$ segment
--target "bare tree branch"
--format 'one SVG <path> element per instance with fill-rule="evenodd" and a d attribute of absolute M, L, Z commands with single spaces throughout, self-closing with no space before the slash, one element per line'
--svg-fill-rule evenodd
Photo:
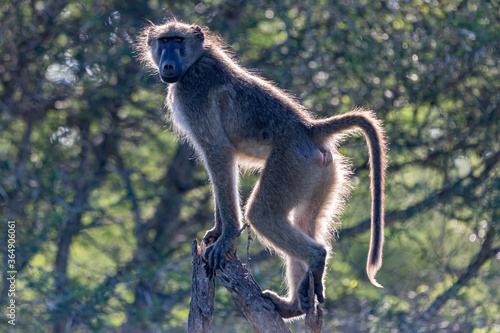
<path fill-rule="evenodd" d="M 281 317 L 277 312 L 274 305 L 270 300 L 262 297 L 262 290 L 253 277 L 247 270 L 238 258 L 236 254 L 236 249 L 233 248 L 226 256 L 226 264 L 224 269 L 217 269 L 217 276 L 231 295 L 237 307 L 255 331 L 259 333 L 287 333 L 291 332 Z M 197 280 L 201 275 L 204 280 L 205 276 L 201 268 L 193 268 L 193 293 L 204 293 L 199 288 L 200 281 Z M 200 315 L 192 312 L 195 311 L 200 311 L 200 307 L 192 302 L 190 310 L 190 319 Z M 210 293 L 208 295 L 192 294 L 193 300 L 206 299 L 210 302 Z M 205 250 L 205 245 L 203 241 L 200 252 L 203 258 Z M 193 264 L 205 267 L 205 263 L 194 260 Z M 188 329 L 189 332 L 195 332 L 195 330 Z M 193 254 L 197 255 L 194 251 L 193 246 Z M 195 269 L 198 274 L 195 275 Z M 210 313 L 209 309 L 206 313 Z"/>
<path fill-rule="evenodd" d="M 433 303 L 424 311 L 417 316 L 417 320 L 422 319 L 427 320 L 434 316 L 448 300 L 456 295 L 459 290 L 469 282 L 471 278 L 475 276 L 482 265 L 489 259 L 497 253 L 497 252 L 491 250 L 492 245 L 496 235 L 497 231 L 494 226 L 490 226 L 481 249 L 475 259 L 471 262 L 467 268 L 460 276 L 456 282 L 449 288 L 435 299 Z"/>
<path fill-rule="evenodd" d="M 479 176 L 473 176 L 477 169 L 471 171 L 467 177 L 460 179 L 453 184 L 425 198 L 421 201 L 403 210 L 397 210 L 387 213 L 385 220 L 386 225 L 389 225 L 399 220 L 407 219 L 421 212 L 432 208 L 444 201 L 444 199 L 454 196 L 464 195 L 465 193 L 469 193 L 475 188 L 482 185 L 484 181 L 488 176 L 490 172 L 500 160 L 500 150 L 485 159 L 483 164 L 480 166 L 485 168 L 484 169 Z M 366 219 L 352 227 L 341 230 L 339 234 L 339 239 L 355 236 L 369 230 L 371 223 L 371 219 Z M 473 182 L 468 186 L 464 186 L 465 180 L 472 180 Z"/>
<path fill-rule="evenodd" d="M 215 286 L 215 273 L 212 269 L 208 268 L 208 263 L 205 262 L 201 255 L 202 251 L 198 245 L 197 240 L 194 240 L 192 247 L 193 267 L 190 309 L 188 320 L 188 332 L 201 332 L 199 333 L 211 332 L 213 322 L 212 318 L 214 310 Z M 204 244 L 202 241 L 202 247 Z"/>

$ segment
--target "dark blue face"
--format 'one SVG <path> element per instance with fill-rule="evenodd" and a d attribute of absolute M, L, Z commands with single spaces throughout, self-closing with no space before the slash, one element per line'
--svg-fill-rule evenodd
<path fill-rule="evenodd" d="M 159 60 L 158 66 L 159 68 L 159 73 L 162 80 L 167 83 L 174 83 L 180 80 L 180 79 L 184 73 L 184 64 L 181 56 L 184 52 L 185 48 L 185 38 L 176 36 L 168 37 L 164 36 L 159 38 L 157 41 L 157 46 L 156 55 Z"/>

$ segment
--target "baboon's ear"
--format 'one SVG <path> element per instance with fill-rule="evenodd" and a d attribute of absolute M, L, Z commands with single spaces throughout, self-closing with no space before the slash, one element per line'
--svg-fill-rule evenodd
<path fill-rule="evenodd" d="M 191 28 L 193 29 L 193 33 L 197 39 L 201 40 L 202 42 L 204 39 L 204 34 L 202 30 L 199 26 L 192 26 Z"/>
<path fill-rule="evenodd" d="M 145 39 L 150 47 L 151 46 L 152 46 L 154 40 L 153 37 L 155 29 L 155 26 L 153 25 L 151 25 L 147 27 L 144 32 Z"/>

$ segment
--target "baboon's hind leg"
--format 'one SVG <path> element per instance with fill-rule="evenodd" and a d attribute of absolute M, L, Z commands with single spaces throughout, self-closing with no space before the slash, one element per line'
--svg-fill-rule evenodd
<path fill-rule="evenodd" d="M 331 220 L 335 212 L 338 208 L 336 188 L 339 184 L 337 178 L 340 174 L 337 163 L 325 168 L 321 169 L 321 181 L 317 182 L 313 192 L 309 198 L 303 203 L 296 207 L 294 213 L 294 225 L 300 229 L 324 247 L 327 252 L 325 260 L 319 261 L 309 267 L 304 273 L 297 270 L 295 278 L 289 280 L 290 284 L 293 280 L 294 286 L 288 287 L 295 291 L 298 299 L 303 310 L 307 311 L 314 306 L 314 296 L 309 295 L 309 271 L 313 273 L 314 291 L 319 303 L 324 303 L 324 276 L 325 268 L 329 255 L 330 248 L 329 243 L 331 239 Z"/>
<path fill-rule="evenodd" d="M 314 156 L 307 160 L 290 160 L 290 155 L 284 157 L 279 154 L 271 154 L 264 170 L 249 200 L 247 208 L 247 219 L 253 226 L 258 235 L 273 248 L 287 255 L 287 276 L 289 291 L 288 297 L 281 297 L 271 291 L 266 291 L 263 295 L 269 298 L 283 317 L 288 318 L 304 314 L 304 310 L 310 307 L 312 303 L 308 296 L 308 292 L 302 293 L 299 289 L 302 284 L 308 284 L 308 271 L 312 270 L 314 278 L 315 290 L 319 301 L 324 301 L 323 288 L 323 274 L 326 262 L 327 252 L 324 245 L 315 240 L 315 218 L 322 204 L 322 197 L 317 198 L 317 195 L 323 193 L 321 183 L 326 180 L 323 176 L 326 168 L 316 161 Z M 294 226 L 289 219 L 289 212 L 295 208 Z M 286 157 L 289 163 L 285 169 L 280 167 Z M 310 200 L 314 198 L 319 200 L 319 204 L 315 203 L 311 205 Z M 305 212 L 297 208 L 302 206 L 306 207 Z"/>
<path fill-rule="evenodd" d="M 321 304 L 324 300 L 324 290 L 323 279 L 327 256 L 311 265 L 307 265 L 304 261 L 292 256 L 287 256 L 285 261 L 286 267 L 286 280 L 288 289 L 288 293 L 287 297 L 282 297 L 272 291 L 267 291 L 262 295 L 272 300 L 278 311 L 283 318 L 289 318 L 302 315 L 314 306 L 315 296 L 309 294 L 309 271 L 313 272 L 314 286 L 314 292 Z M 322 206 L 321 198 L 315 197 L 321 201 L 310 201 L 307 206 L 301 205 L 294 210 L 294 227 L 298 228 L 306 234 L 317 241 L 329 238 L 324 235 L 318 235 L 318 233 L 325 232 L 315 224 L 321 222 L 319 214 Z"/>

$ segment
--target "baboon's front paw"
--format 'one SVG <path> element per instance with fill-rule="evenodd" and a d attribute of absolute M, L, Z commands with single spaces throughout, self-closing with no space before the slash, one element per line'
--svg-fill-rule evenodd
<path fill-rule="evenodd" d="M 213 269 L 217 269 L 225 267 L 226 258 L 226 254 L 230 249 L 232 245 L 232 240 L 228 240 L 221 236 L 215 243 L 205 249 L 205 259 L 207 259 L 210 267 Z"/>
<path fill-rule="evenodd" d="M 207 244 L 213 243 L 217 241 L 217 239 L 221 236 L 222 232 L 223 231 L 219 228 L 215 228 L 215 227 L 206 232 L 203 238 L 204 243 Z"/>
<path fill-rule="evenodd" d="M 282 318 L 291 318 L 299 316 L 304 315 L 304 313 L 301 309 L 297 300 L 293 302 L 282 297 L 273 291 L 267 290 L 262 293 L 263 297 L 270 299 L 273 304 L 275 305 L 276 311 L 280 314 Z"/>

